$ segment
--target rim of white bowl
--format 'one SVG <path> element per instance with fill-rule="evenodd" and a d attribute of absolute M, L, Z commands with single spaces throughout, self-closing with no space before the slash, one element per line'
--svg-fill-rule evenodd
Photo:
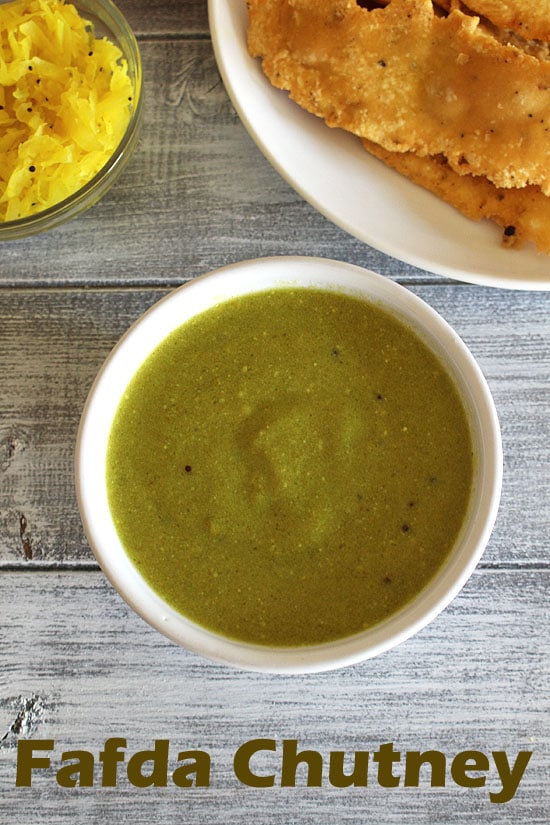
<path fill-rule="evenodd" d="M 489 387 L 476 361 L 460 337 L 438 313 L 408 289 L 376 273 L 351 264 L 323 258 L 288 256 L 253 259 L 225 266 L 198 277 L 171 291 L 134 322 L 115 346 L 97 374 L 84 407 L 76 441 L 75 462 L 76 493 L 85 535 L 104 573 L 127 603 L 147 622 L 171 640 L 197 654 L 245 670 L 285 674 L 321 672 L 355 664 L 393 648 L 425 627 L 455 598 L 473 572 L 489 540 L 498 511 L 502 480 L 502 446 L 498 417 Z M 299 647 L 267 647 L 227 638 L 201 627 L 170 607 L 139 575 L 120 542 L 110 514 L 105 483 L 107 445 L 112 419 L 126 386 L 144 360 L 168 334 L 195 315 L 230 298 L 267 289 L 290 286 L 332 289 L 378 303 L 404 321 L 432 348 L 450 372 L 468 411 L 478 466 L 468 517 L 454 548 L 441 569 L 415 599 L 391 617 L 363 632 L 330 643 Z"/>

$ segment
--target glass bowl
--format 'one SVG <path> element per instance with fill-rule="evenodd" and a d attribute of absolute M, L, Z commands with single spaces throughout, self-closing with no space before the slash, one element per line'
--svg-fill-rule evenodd
<path fill-rule="evenodd" d="M 120 175 L 135 150 L 138 140 L 142 116 L 142 71 L 140 51 L 135 37 L 128 23 L 116 5 L 108 0 L 73 0 L 70 4 L 76 8 L 81 17 L 93 24 L 95 36 L 100 38 L 106 37 L 119 48 L 127 62 L 129 76 L 134 87 L 131 105 L 130 119 L 125 132 L 115 151 L 102 168 L 83 186 L 68 197 L 54 205 L 32 215 L 15 220 L 0 222 L 0 240 L 8 240 L 25 238 L 50 229 L 75 217 L 96 203 L 110 188 Z"/>

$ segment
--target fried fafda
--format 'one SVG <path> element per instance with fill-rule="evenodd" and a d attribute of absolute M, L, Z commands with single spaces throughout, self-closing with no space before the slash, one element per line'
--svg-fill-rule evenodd
<path fill-rule="evenodd" d="M 457 4 L 457 0 L 437 0 L 437 4 L 449 9 L 454 5 L 461 5 L 476 14 L 485 17 L 501 29 L 510 29 L 523 36 L 527 40 L 538 39 L 544 41 L 550 40 L 550 0 L 465 0 L 464 3 Z"/>
<path fill-rule="evenodd" d="M 331 127 L 341 127 L 392 152 L 411 152 L 421 156 L 443 156 L 456 174 L 484 176 L 499 188 L 538 185 L 546 196 L 550 194 L 550 64 L 507 44 L 501 43 L 479 24 L 479 19 L 454 8 L 446 15 L 436 14 L 431 0 L 390 0 L 384 7 L 364 7 L 355 0 L 249 0 L 249 52 L 262 59 L 263 70 L 275 86 L 286 90 L 299 105 L 324 119 Z"/>
<path fill-rule="evenodd" d="M 530 185 L 519 189 L 506 189 L 498 188 L 484 177 L 462 176 L 453 171 L 442 157 L 420 157 L 413 153 L 389 152 L 376 144 L 363 140 L 365 149 L 411 180 L 427 189 L 473 220 L 490 219 L 502 228 L 502 242 L 504 246 L 520 249 L 526 241 L 532 241 L 540 252 L 550 254 L 550 199 L 543 194 L 539 187 Z"/>

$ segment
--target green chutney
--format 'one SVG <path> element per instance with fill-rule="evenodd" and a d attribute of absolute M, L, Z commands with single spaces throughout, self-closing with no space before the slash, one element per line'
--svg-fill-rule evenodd
<path fill-rule="evenodd" d="M 182 324 L 146 360 L 128 385 L 114 419 L 108 447 L 107 478 L 109 503 L 116 528 L 127 554 L 151 587 L 179 612 L 203 626 L 231 638 L 266 645 L 310 645 L 345 637 L 374 625 L 403 607 L 431 580 L 448 556 L 464 521 L 472 491 L 474 458 L 468 418 L 453 382 L 440 361 L 412 330 L 381 308 L 362 299 L 328 290 L 284 287 L 227 301 Z"/>

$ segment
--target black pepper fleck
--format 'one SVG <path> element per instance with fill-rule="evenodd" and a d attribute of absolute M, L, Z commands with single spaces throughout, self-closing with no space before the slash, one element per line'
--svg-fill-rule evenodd
<path fill-rule="evenodd" d="M 504 231 L 504 235 L 508 237 L 515 235 L 515 230 L 516 232 L 515 226 L 511 225 L 509 225 L 505 227 Z"/>
<path fill-rule="evenodd" d="M 185 468 L 185 472 L 190 473 L 192 471 L 192 467 L 190 465 L 186 465 Z"/>

